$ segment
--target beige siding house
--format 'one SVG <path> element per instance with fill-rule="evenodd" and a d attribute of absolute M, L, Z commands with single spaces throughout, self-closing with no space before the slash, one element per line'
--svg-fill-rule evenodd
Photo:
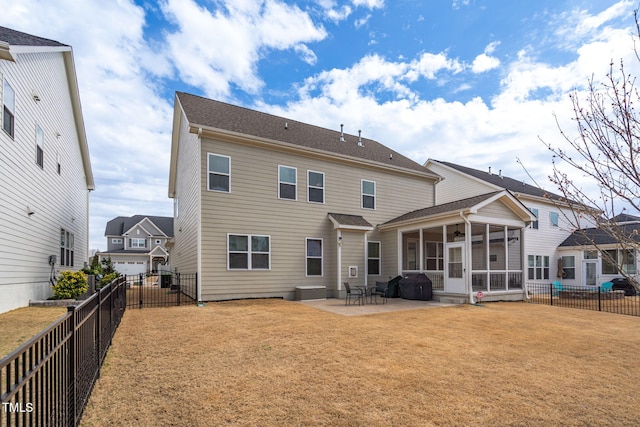
<path fill-rule="evenodd" d="M 528 210 L 506 191 L 469 206 L 449 206 L 452 210 L 422 213 L 408 222 L 402 219 L 409 212 L 436 207 L 435 185 L 442 177 L 374 140 L 343 132 L 342 124 L 331 130 L 180 92 L 175 97 L 169 196 L 174 199 L 174 240 L 171 250 L 171 266 L 184 273 L 198 272 L 201 287 L 198 299 L 203 301 L 239 298 L 279 297 L 293 300 L 297 286 L 325 287 L 328 298 L 344 296 L 343 282 L 359 285 L 381 281 L 412 271 L 426 271 L 427 240 L 418 236 L 416 241 L 409 234 L 438 228 L 430 241 L 440 247 L 440 261 L 449 260 L 442 248 L 448 248 L 447 225 L 466 227 L 461 210 L 477 209 L 474 218 L 486 225 L 495 223 L 505 244 L 509 230 L 520 231 L 532 218 Z M 471 292 L 471 275 L 463 274 L 461 286 L 456 276 L 456 288 L 448 289 L 445 263 L 440 262 L 437 268 L 440 295 L 455 295 L 469 301 Z M 515 298 L 523 298 L 522 286 L 515 285 L 501 290 Z M 522 255 L 519 251 L 517 263 L 522 274 Z M 505 266 L 502 270 L 505 284 L 508 273 Z M 471 250 L 471 243 L 462 250 Z"/>
<path fill-rule="evenodd" d="M 31 299 L 43 299 L 51 296 L 50 279 L 62 270 L 76 270 L 83 267 L 88 255 L 88 217 L 89 195 L 94 185 L 71 47 L 51 40 L 0 27 L 0 100 L 2 107 L 0 138 L 0 228 L 3 234 L 3 243 L 0 249 L 0 312 L 27 305 Z"/>

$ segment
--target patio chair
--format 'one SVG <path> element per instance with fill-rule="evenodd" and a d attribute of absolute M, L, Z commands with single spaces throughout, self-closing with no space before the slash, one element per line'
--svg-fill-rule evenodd
<path fill-rule="evenodd" d="M 601 284 L 600 289 L 601 292 L 608 292 L 612 291 L 613 283 L 611 282 L 605 282 Z"/>
<path fill-rule="evenodd" d="M 382 296 L 382 300 L 384 305 L 387 301 L 388 286 L 388 282 L 384 282 L 376 281 L 375 286 L 376 287 L 371 290 L 371 293 L 372 303 L 374 300 L 377 305 L 377 298 L 378 296 Z"/>
<path fill-rule="evenodd" d="M 562 283 L 558 281 L 554 281 L 556 282 L 552 282 L 553 290 L 553 296 L 558 296 L 559 292 L 564 290 Z"/>
<path fill-rule="evenodd" d="M 357 289 L 354 291 L 352 291 L 350 286 L 348 282 L 344 282 L 344 286 L 346 291 L 345 304 L 346 305 L 353 303 L 354 299 L 358 302 L 358 305 L 362 305 L 362 304 L 364 300 L 364 293 L 361 289 Z"/>

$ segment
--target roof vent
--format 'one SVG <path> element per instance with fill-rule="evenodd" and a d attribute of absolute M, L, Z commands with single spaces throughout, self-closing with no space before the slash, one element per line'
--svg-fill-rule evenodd
<path fill-rule="evenodd" d="M 393 160 L 391 159 L 393 159 L 393 155 L 391 152 L 389 155 L 389 159 Z"/>
<path fill-rule="evenodd" d="M 502 179 L 503 178 L 501 168 L 499 171 L 499 177 Z"/>
<path fill-rule="evenodd" d="M 492 175 L 491 166 L 489 166 L 488 171 L 489 175 Z"/>
<path fill-rule="evenodd" d="M 288 124 L 286 121 L 284 126 L 285 130 L 289 129 L 288 128 Z"/>
<path fill-rule="evenodd" d="M 361 135 L 361 130 L 358 130 L 358 146 L 363 147 Z"/>
<path fill-rule="evenodd" d="M 345 140 L 343 130 L 343 126 L 345 125 L 341 124 L 340 127 L 341 127 L 340 136 L 340 142 L 345 142 Z"/>

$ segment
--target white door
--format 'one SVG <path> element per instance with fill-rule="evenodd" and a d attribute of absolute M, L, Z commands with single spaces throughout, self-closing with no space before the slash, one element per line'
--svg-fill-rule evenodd
<path fill-rule="evenodd" d="M 406 255 L 407 257 L 406 270 L 418 270 L 419 267 L 418 262 L 418 239 L 411 238 L 407 239 Z"/>
<path fill-rule="evenodd" d="M 596 286 L 598 283 L 598 260 L 594 259 L 588 260 L 583 260 L 582 267 L 582 275 L 583 279 L 582 280 L 584 285 L 589 286 Z"/>
<path fill-rule="evenodd" d="M 453 244 L 448 244 L 446 253 L 447 257 L 446 261 L 445 282 L 445 291 L 455 293 L 465 294 L 466 292 L 465 282 L 464 243 L 457 243 Z"/>

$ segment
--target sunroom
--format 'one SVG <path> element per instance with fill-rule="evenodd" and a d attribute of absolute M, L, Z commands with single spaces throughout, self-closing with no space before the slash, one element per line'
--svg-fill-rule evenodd
<path fill-rule="evenodd" d="M 449 298 L 474 302 L 478 299 L 478 292 L 486 300 L 521 300 L 524 295 L 523 228 L 531 221 L 535 220 L 530 211 L 510 193 L 505 190 L 411 212 L 380 225 L 379 229 L 386 233 L 395 233 L 398 257 L 397 263 L 399 275 L 405 276 L 410 273 L 425 273 L 432 282 L 434 300 Z"/>

